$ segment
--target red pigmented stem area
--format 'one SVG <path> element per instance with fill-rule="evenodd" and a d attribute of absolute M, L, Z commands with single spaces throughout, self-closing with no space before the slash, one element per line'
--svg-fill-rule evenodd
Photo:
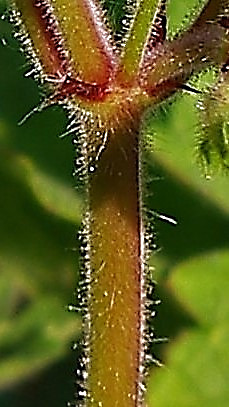
<path fill-rule="evenodd" d="M 198 25 L 200 26 L 206 22 L 210 23 L 215 22 L 221 19 L 221 16 L 226 14 L 226 10 L 228 13 L 228 0 L 208 0 L 208 1 L 200 14 L 199 18 L 194 22 L 193 27 Z M 227 20 L 228 18 L 225 17 Z"/>
<path fill-rule="evenodd" d="M 111 89 L 109 88 L 108 84 L 101 85 L 93 84 L 83 81 L 79 79 L 76 79 L 68 75 L 64 80 L 64 81 L 60 83 L 54 95 L 54 100 L 59 101 L 68 100 L 75 96 L 80 98 L 81 100 L 89 102 L 93 102 L 95 101 L 100 102 L 104 101 L 107 96 L 111 93 Z"/>
<path fill-rule="evenodd" d="M 142 334 L 142 314 L 141 283 L 142 279 L 141 224 L 139 181 L 139 119 L 131 120 L 126 118 L 125 123 L 114 132 L 107 146 L 98 163 L 98 167 L 89 180 L 90 224 L 91 264 L 91 272 L 92 278 L 89 299 L 90 328 L 89 337 L 89 351 L 90 363 L 88 372 L 89 406 L 118 407 L 132 407 L 141 405 L 139 399 L 141 346 Z"/>
<path fill-rule="evenodd" d="M 220 23 L 221 26 L 227 29 L 229 29 L 229 17 L 222 17 L 219 23 Z"/>
<path fill-rule="evenodd" d="M 43 61 L 44 65 L 48 72 L 47 73 L 51 74 L 57 77 L 61 77 L 65 75 L 69 70 L 69 64 L 64 50 L 62 44 L 61 36 L 58 30 L 58 24 L 55 18 L 52 14 L 50 10 L 50 5 L 44 0 L 35 0 L 32 4 L 37 21 L 43 36 L 43 41 L 47 50 L 46 59 Z"/>
<path fill-rule="evenodd" d="M 86 82 L 95 83 L 102 85 L 107 82 L 112 75 L 116 60 L 113 48 L 110 43 L 110 36 L 105 25 L 103 12 L 100 6 L 100 2 L 92 0 L 49 0 L 52 6 L 54 12 L 58 18 L 60 30 L 63 36 L 66 49 L 69 51 L 73 75 L 78 78 Z"/>
<path fill-rule="evenodd" d="M 79 0 L 75 1 L 67 0 L 12 0 L 19 13 L 17 16 L 15 13 L 16 23 L 22 28 L 21 33 L 22 42 L 30 57 L 36 57 L 33 61 L 36 66 L 40 68 L 42 82 L 46 82 L 54 85 L 53 89 L 57 87 L 59 92 L 59 97 L 63 99 L 73 94 L 88 100 L 102 100 L 108 83 L 111 79 L 115 66 L 115 58 L 113 54 L 113 49 L 109 43 L 109 36 L 103 23 L 102 11 L 90 0 Z M 25 37 L 25 33 L 28 34 L 30 41 Z M 62 84 L 62 96 L 60 89 Z"/>
<path fill-rule="evenodd" d="M 184 83 L 189 79 L 192 74 L 197 73 L 208 66 L 222 63 L 226 60 L 227 46 L 227 34 L 224 28 L 219 24 L 205 24 L 201 27 L 196 27 L 181 36 L 172 42 L 167 41 L 158 51 L 158 54 L 153 66 L 149 65 L 142 79 L 142 85 L 150 95 L 158 100 L 164 99 L 168 97 L 177 90 L 181 88 Z"/>

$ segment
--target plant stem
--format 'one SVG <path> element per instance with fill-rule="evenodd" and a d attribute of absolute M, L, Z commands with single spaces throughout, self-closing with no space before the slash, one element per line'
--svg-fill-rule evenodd
<path fill-rule="evenodd" d="M 133 23 L 125 48 L 125 52 L 122 59 L 121 64 L 121 77 L 124 77 L 127 82 L 131 83 L 136 78 L 139 71 L 140 64 L 145 44 L 147 43 L 147 39 L 150 33 L 152 26 L 152 22 L 159 6 L 158 4 L 158 0 L 141 0 L 137 2 L 136 10 L 136 16 Z"/>
<path fill-rule="evenodd" d="M 139 133 L 140 121 L 138 117 L 127 119 L 112 133 L 108 144 L 99 161 L 96 171 L 89 178 L 89 195 L 90 223 L 89 227 L 91 280 L 88 303 L 89 321 L 88 328 L 89 348 L 88 385 L 90 406 L 115 407 L 132 407 L 141 405 L 141 374 L 144 321 L 144 303 L 142 297 L 144 248 L 142 242 L 141 195 L 140 188 L 139 153 Z"/>

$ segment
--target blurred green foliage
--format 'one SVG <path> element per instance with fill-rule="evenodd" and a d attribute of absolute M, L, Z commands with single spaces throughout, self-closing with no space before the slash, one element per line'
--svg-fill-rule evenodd
<path fill-rule="evenodd" d="M 78 283 L 79 253 L 77 233 L 80 226 L 83 198 L 71 174 L 75 154 L 70 138 L 57 138 L 65 130 L 66 118 L 60 107 L 54 107 L 34 116 L 21 126 L 16 123 L 39 102 L 41 96 L 35 83 L 22 75 L 29 69 L 25 60 L 18 50 L 18 45 L 12 37 L 11 28 L 6 20 L 1 20 L 0 25 L 0 219 L 0 405 L 16 407 L 61 407 L 74 398 L 74 372 L 77 356 L 71 349 L 71 344 L 79 339 L 81 322 L 79 314 L 67 311 L 67 304 L 75 302 L 74 291 Z M 153 367 L 148 382 L 148 398 L 150 406 L 165 407 L 228 406 L 229 358 L 228 344 L 229 334 L 228 280 L 229 262 L 229 197 L 228 178 L 219 176 L 207 181 L 201 174 L 195 162 L 194 151 L 194 141 L 198 120 L 195 106 L 198 100 L 196 95 L 185 94 L 176 98 L 148 116 L 145 127 L 147 188 L 146 202 L 159 250 L 151 257 L 151 264 L 156 266 L 151 278 L 157 281 L 154 297 L 162 300 L 154 320 L 155 335 L 161 338 L 168 337 L 168 342 L 152 345 L 152 355 L 166 364 L 164 368 Z M 170 33 L 177 29 L 191 6 L 196 6 L 200 2 L 173 0 L 170 4 Z M 195 85 L 200 89 L 210 83 L 212 74 L 208 73 L 195 79 Z M 177 227 L 162 221 L 155 213 L 171 216 L 178 221 Z M 108 4 L 113 20 L 120 22 L 115 15 L 118 8 L 109 0 Z M 7 1 L 0 0 L 0 10 L 4 10 Z"/>

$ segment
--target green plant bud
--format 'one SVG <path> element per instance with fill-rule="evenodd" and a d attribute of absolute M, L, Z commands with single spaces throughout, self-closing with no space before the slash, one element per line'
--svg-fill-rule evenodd
<path fill-rule="evenodd" d="M 197 141 L 197 158 L 207 177 L 219 170 L 228 171 L 229 167 L 229 88 L 228 79 L 229 81 L 228 73 L 226 73 L 221 75 L 218 83 L 212 92 L 211 92 L 205 96 L 200 105 L 201 111 L 200 115 L 201 119 L 201 131 Z"/>

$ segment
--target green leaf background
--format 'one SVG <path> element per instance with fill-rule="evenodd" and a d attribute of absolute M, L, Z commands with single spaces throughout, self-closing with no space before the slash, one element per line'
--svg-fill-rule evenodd
<path fill-rule="evenodd" d="M 68 304 L 76 302 L 75 293 L 79 276 L 79 245 L 77 234 L 80 227 L 84 199 L 72 175 L 75 153 L 69 136 L 61 140 L 58 136 L 65 130 L 67 120 L 63 111 L 58 107 L 53 107 L 33 116 L 22 126 L 18 125 L 19 120 L 39 102 L 41 94 L 34 82 L 23 76 L 28 69 L 27 63 L 18 50 L 18 45 L 12 37 L 11 27 L 6 20 L 0 20 L 0 27 L 0 284 L 0 405 L 16 407 L 61 407 L 74 400 L 74 386 L 77 351 L 72 350 L 81 333 L 81 319 L 77 312 L 68 312 Z M 219 175 L 208 181 L 201 174 L 194 157 L 195 133 L 198 126 L 198 117 L 196 113 L 197 96 L 185 94 L 176 98 L 148 115 L 145 126 L 146 161 L 145 166 L 147 184 L 146 205 L 152 225 L 151 232 L 155 234 L 157 249 L 149 262 L 156 268 L 151 272 L 152 279 L 157 281 L 153 298 L 161 298 L 161 305 L 155 306 L 156 316 L 153 321 L 155 336 L 160 339 L 151 345 L 151 351 L 155 360 L 163 362 L 164 367 L 152 366 L 148 380 L 147 398 L 149 406 L 166 407 L 228 406 L 229 398 L 229 301 L 229 197 L 228 178 Z M 188 24 L 187 14 L 191 6 L 198 10 L 199 1 L 172 0 L 170 4 L 170 34 Z M 125 2 L 108 0 L 107 4 L 113 21 L 120 27 L 122 6 Z M 194 80 L 194 85 L 201 89 L 212 81 L 212 72 L 207 72 Z M 161 220 L 158 213 L 177 219 L 177 226 Z M 6 1 L 0 0 L 1 13 L 5 9 Z"/>

